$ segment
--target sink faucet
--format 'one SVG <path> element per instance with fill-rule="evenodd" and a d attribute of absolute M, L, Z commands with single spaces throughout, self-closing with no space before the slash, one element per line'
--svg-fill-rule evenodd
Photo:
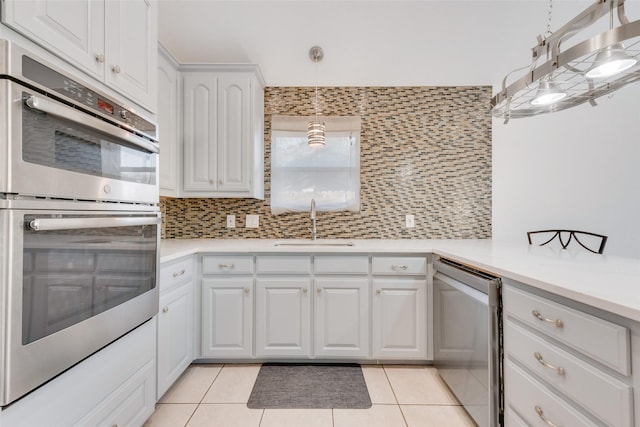
<path fill-rule="evenodd" d="M 310 218 L 312 221 L 312 225 L 311 234 L 312 240 L 316 240 L 317 233 L 316 230 L 316 205 L 315 200 L 313 197 L 311 200 L 311 209 Z"/>

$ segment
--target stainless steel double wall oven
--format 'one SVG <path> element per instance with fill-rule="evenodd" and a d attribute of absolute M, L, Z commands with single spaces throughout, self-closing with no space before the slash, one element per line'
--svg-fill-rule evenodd
<path fill-rule="evenodd" d="M 158 304 L 157 286 L 160 222 L 158 203 L 158 146 L 155 123 L 134 107 L 121 105 L 81 80 L 36 57 L 14 43 L 0 39 L 0 376 L 0 405 L 5 406 L 38 387 L 156 315 Z"/>

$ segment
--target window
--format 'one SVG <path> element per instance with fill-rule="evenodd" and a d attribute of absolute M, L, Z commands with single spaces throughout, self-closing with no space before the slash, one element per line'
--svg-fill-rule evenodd
<path fill-rule="evenodd" d="M 317 211 L 345 211 L 358 212 L 360 205 L 360 117 L 321 117 L 326 125 L 326 145 L 322 147 L 308 147 L 307 142 L 307 124 L 311 118 L 307 117 L 273 116 L 272 121 L 271 154 L 271 208 L 273 215 L 288 212 L 305 212 L 310 210 L 311 199 L 315 199 Z"/>

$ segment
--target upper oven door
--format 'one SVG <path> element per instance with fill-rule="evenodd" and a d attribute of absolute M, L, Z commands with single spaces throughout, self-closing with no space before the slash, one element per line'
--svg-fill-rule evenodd
<path fill-rule="evenodd" d="M 0 83 L 0 99 L 4 100 L 0 109 L 3 130 L 1 136 L 0 160 L 7 173 L 0 175 L 0 192 L 13 193 L 21 195 L 80 200 L 91 200 L 157 204 L 159 199 L 158 176 L 158 147 L 156 143 L 97 117 L 4 78 Z"/>

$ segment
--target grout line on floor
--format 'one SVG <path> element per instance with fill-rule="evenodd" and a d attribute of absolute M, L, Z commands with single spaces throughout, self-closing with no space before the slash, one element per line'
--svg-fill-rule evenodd
<path fill-rule="evenodd" d="M 382 367 L 385 377 L 386 378 L 390 388 L 391 388 L 395 401 L 397 405 L 400 405 L 395 391 L 391 382 L 386 371 L 385 365 L 383 363 Z"/>

